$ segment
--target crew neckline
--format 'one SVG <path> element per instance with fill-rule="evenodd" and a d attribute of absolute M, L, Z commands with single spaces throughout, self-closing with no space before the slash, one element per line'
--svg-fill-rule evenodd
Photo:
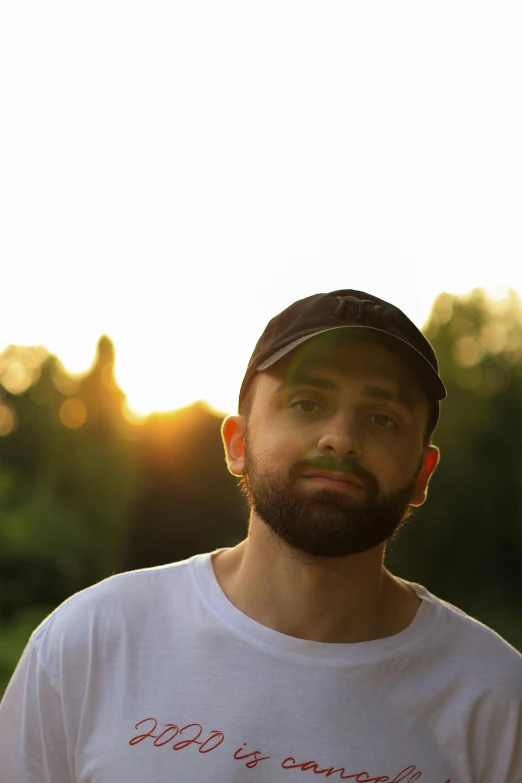
<path fill-rule="evenodd" d="M 195 556 L 192 561 L 191 575 L 200 598 L 218 622 L 245 642 L 278 657 L 298 659 L 303 662 L 333 665 L 347 665 L 369 659 L 389 657 L 405 650 L 413 645 L 418 644 L 430 633 L 440 617 L 442 605 L 424 586 L 402 579 L 401 581 L 412 588 L 421 601 L 413 620 L 405 629 L 395 635 L 375 640 L 355 643 L 332 643 L 306 640 L 287 635 L 272 629 L 258 622 L 242 612 L 225 595 L 216 578 L 212 561 L 212 556 L 227 549 L 221 548 L 211 552 Z"/>

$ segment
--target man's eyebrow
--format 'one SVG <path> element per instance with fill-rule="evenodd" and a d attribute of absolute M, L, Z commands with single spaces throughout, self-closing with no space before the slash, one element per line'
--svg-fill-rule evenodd
<path fill-rule="evenodd" d="M 400 405 L 405 408 L 412 414 L 414 414 L 414 406 L 411 398 L 405 392 L 398 390 L 394 390 L 374 384 L 365 386 L 362 391 L 363 396 L 384 401 L 390 401 Z M 298 385 L 304 385 L 332 391 L 336 391 L 339 387 L 332 379 L 317 376 L 313 376 L 298 372 L 288 379 L 285 386 L 290 387 Z"/>
<path fill-rule="evenodd" d="M 402 391 L 394 390 L 376 385 L 368 385 L 362 389 L 363 396 L 365 396 L 381 400 L 395 402 L 408 410 L 412 414 L 414 414 L 414 406 L 410 397 Z"/>

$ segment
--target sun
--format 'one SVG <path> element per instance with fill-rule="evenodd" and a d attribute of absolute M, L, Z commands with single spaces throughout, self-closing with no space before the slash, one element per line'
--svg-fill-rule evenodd
<path fill-rule="evenodd" d="M 197 376 L 184 377 L 182 382 L 173 370 L 164 364 L 152 366 L 145 373 L 142 367 L 135 363 L 131 365 L 115 362 L 115 380 L 126 395 L 124 410 L 126 418 L 140 420 L 155 412 L 166 412 L 185 407 L 197 401 L 202 401 L 215 411 L 224 414 L 235 413 L 237 408 L 237 390 L 233 382 L 227 383 L 227 378 L 215 379 L 209 378 L 203 379 Z"/>

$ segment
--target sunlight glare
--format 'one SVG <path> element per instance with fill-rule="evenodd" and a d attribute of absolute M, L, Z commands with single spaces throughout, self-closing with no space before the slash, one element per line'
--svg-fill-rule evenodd
<path fill-rule="evenodd" d="M 207 378 L 206 384 L 197 379 L 186 378 L 182 385 L 176 383 L 168 369 L 163 367 L 157 368 L 154 374 L 142 375 L 133 367 L 125 367 L 115 373 L 118 384 L 126 393 L 126 399 L 123 409 L 124 416 L 132 423 L 138 423 L 153 412 L 167 412 L 188 406 L 197 401 L 201 401 L 218 413 L 229 413 L 237 411 L 237 388 L 221 384 L 222 379 L 214 382 L 215 395 L 213 393 Z"/>
<path fill-rule="evenodd" d="M 508 284 L 522 291 L 521 180 L 522 173 L 521 114 L 516 100 L 522 53 L 516 5 L 502 10 L 454 4 L 437 14 L 426 4 L 381 4 L 378 15 L 371 4 L 305 4 L 294 2 L 259 11 L 253 4 L 207 4 L 204 15 L 197 4 L 162 4 L 144 15 L 133 3 L 71 4 L 66 14 L 52 4 L 32 4 L 30 25 L 24 3 L 8 3 L 0 30 L 0 54 L 10 77 L 0 87 L 4 115 L 9 119 L 0 126 L 5 161 L 0 192 L 2 215 L 0 345 L 45 345 L 72 374 L 88 372 L 100 334 L 108 334 L 116 347 L 116 378 L 135 416 L 179 408 L 204 398 L 215 409 L 235 413 L 239 387 L 253 347 L 269 319 L 295 300 L 316 292 L 355 287 L 398 305 L 420 328 L 440 290 L 461 295 L 480 285 L 500 296 Z M 14 364 L 5 377 L 13 393 L 21 393 L 29 378 Z M 471 363 L 476 355 L 464 341 L 460 357 Z M 502 337 L 489 334 L 489 345 L 500 344 Z"/>

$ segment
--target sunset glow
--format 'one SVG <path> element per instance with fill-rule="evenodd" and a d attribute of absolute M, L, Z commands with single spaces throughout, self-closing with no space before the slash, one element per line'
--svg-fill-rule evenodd
<path fill-rule="evenodd" d="M 510 286 L 522 292 L 522 190 L 522 115 L 515 100 L 522 64 L 518 27 L 507 9 L 453 4 L 439 8 L 417 3 L 366 5 L 335 2 L 318 7 L 293 1 L 259 6 L 238 3 L 162 4 L 149 8 L 108 0 L 104 4 L 69 5 L 52 2 L 41 4 L 6 4 L 0 27 L 0 56 L 8 77 L 0 86 L 5 121 L 0 128 L 3 155 L 0 194 L 3 228 L 0 237 L 0 353 L 10 345 L 43 346 L 59 357 L 68 372 L 83 373 L 92 364 L 98 339 L 106 333 L 116 348 L 116 377 L 134 413 L 169 410 L 202 398 L 223 412 L 235 412 L 239 387 L 252 349 L 269 319 L 297 298 L 345 287 L 368 291 L 399 306 L 419 327 L 425 323 L 438 292 L 464 293 L 480 286 L 500 297 Z M 2 371 L 6 385 L 19 394 L 32 375 L 14 364 Z"/>

